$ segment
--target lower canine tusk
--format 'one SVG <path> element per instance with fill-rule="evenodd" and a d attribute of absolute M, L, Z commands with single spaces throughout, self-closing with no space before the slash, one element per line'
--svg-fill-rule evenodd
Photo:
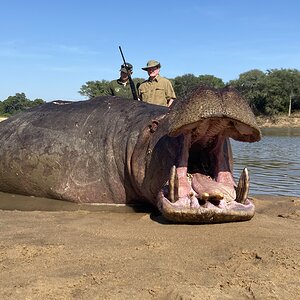
<path fill-rule="evenodd" d="M 247 168 L 244 168 L 240 177 L 237 188 L 236 189 L 236 201 L 244 205 L 248 197 L 249 189 L 249 182 L 250 182 L 248 170 Z"/>
<path fill-rule="evenodd" d="M 175 197 L 174 193 L 175 185 L 176 169 L 175 164 L 171 169 L 170 173 L 169 186 L 169 198 L 170 202 L 174 203 L 175 201 Z"/>

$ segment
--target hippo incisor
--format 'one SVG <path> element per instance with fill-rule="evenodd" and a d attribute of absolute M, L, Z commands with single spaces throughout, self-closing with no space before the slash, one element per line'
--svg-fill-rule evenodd
<path fill-rule="evenodd" d="M 0 191 L 65 200 L 80 203 L 109 203 L 133 205 L 139 203 L 150 203 L 158 207 L 165 218 L 176 222 L 193 223 L 210 223 L 249 220 L 254 215 L 255 209 L 254 205 L 248 197 L 249 187 L 249 176 L 246 167 L 243 171 L 237 185 L 233 177 L 233 161 L 229 138 L 245 142 L 260 141 L 261 134 L 251 110 L 247 103 L 236 91 L 229 87 L 221 90 L 201 87 L 196 89 L 186 98 L 178 100 L 169 108 L 116 97 L 97 97 L 87 101 L 73 102 L 54 101 L 20 113 L 0 123 Z"/>

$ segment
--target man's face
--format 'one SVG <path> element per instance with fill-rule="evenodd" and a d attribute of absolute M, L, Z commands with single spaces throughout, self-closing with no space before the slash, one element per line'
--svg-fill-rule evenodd
<path fill-rule="evenodd" d="M 160 69 L 156 66 L 155 67 L 151 67 L 147 69 L 147 70 L 149 77 L 153 78 L 157 76 L 159 73 Z"/>
<path fill-rule="evenodd" d="M 128 74 L 126 72 L 122 72 L 121 70 L 120 75 L 122 81 L 127 81 L 128 79 Z"/>

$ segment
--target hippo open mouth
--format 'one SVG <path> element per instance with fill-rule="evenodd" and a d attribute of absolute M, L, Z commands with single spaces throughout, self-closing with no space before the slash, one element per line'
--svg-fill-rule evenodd
<path fill-rule="evenodd" d="M 229 137 L 243 141 L 251 141 L 256 138 L 250 134 L 251 128 L 245 124 L 230 119 L 222 118 L 217 118 L 203 121 L 198 127 L 181 129 L 183 136 L 183 147 L 177 164 L 171 168 L 169 180 L 160 192 L 158 196 L 159 207 L 165 217 L 170 220 L 178 222 L 195 223 L 211 223 L 248 220 L 253 217 L 255 210 L 253 203 L 248 199 L 249 187 L 249 175 L 246 167 L 242 172 L 238 184 L 235 183 L 233 176 L 233 160 Z"/>

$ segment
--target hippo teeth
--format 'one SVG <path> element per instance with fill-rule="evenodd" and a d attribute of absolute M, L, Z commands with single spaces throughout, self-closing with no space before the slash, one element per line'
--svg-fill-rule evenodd
<path fill-rule="evenodd" d="M 239 179 L 238 185 L 236 189 L 236 199 L 235 201 L 244 205 L 248 197 L 249 189 L 249 182 L 250 182 L 248 170 L 247 168 L 244 168 Z"/>
<path fill-rule="evenodd" d="M 176 166 L 174 165 L 171 169 L 170 173 L 169 186 L 169 198 L 170 202 L 175 203 L 178 198 L 178 187 L 179 185 L 178 178 L 176 170 Z"/>

